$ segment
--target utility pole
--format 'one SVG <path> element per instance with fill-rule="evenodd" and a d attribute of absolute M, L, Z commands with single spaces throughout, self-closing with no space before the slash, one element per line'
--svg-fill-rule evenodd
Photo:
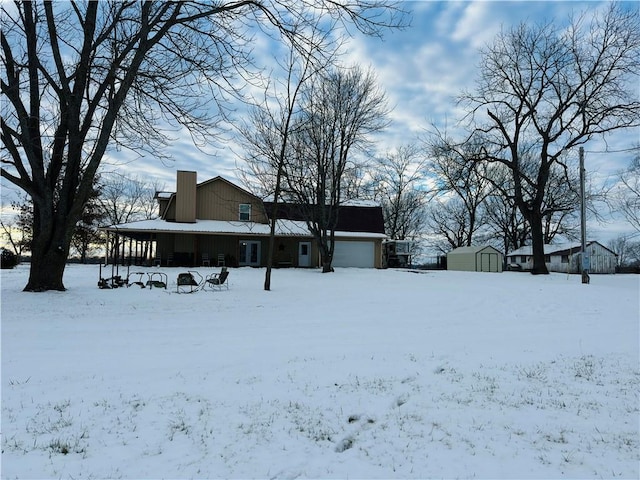
<path fill-rule="evenodd" d="M 585 179 L 584 156 L 584 148 L 580 146 L 579 153 L 580 187 L 581 211 L 581 266 L 582 284 L 588 284 L 590 279 L 588 272 L 590 269 L 590 257 L 586 250 L 586 216 L 585 193 Z"/>

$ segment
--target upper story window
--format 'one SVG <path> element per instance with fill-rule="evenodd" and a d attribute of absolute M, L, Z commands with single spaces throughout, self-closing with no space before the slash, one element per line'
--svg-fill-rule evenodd
<path fill-rule="evenodd" d="M 250 221 L 251 217 L 251 204 L 240 204 L 239 207 L 239 220 L 242 221 Z"/>

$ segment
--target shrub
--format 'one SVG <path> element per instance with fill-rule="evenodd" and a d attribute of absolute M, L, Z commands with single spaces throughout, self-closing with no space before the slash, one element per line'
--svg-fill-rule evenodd
<path fill-rule="evenodd" d="M 14 268 L 17 264 L 17 258 L 15 254 L 9 250 L 2 248 L 0 251 L 0 269 L 10 269 Z"/>

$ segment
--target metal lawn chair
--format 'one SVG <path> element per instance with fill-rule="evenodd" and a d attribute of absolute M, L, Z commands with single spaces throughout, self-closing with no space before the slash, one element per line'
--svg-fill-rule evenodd
<path fill-rule="evenodd" d="M 157 288 L 162 288 L 166 289 L 168 281 L 166 273 L 160 272 L 154 272 L 146 274 L 148 275 L 147 285 L 150 289 Z"/>
<path fill-rule="evenodd" d="M 203 278 L 198 272 L 194 271 L 187 271 L 179 274 L 177 280 L 177 293 L 192 293 L 198 290 L 202 287 Z M 196 281 L 196 276 L 198 278 Z"/>
<path fill-rule="evenodd" d="M 146 275 L 145 272 L 134 272 L 127 276 L 127 282 L 126 286 L 129 287 L 133 285 L 136 285 L 142 288 L 145 288 L 145 284 L 143 281 L 143 277 Z M 137 276 L 137 280 L 132 280 L 131 277 L 133 276 Z"/>
<path fill-rule="evenodd" d="M 227 280 L 229 273 L 226 267 L 222 267 L 221 271 L 207 276 L 202 289 L 221 290 L 224 286 L 228 291 L 229 287 L 229 283 Z"/>

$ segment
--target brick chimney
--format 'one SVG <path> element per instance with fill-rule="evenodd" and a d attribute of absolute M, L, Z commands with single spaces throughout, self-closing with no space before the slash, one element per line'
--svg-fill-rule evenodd
<path fill-rule="evenodd" d="M 179 170 L 177 173 L 176 196 L 176 222 L 191 223 L 196 223 L 196 196 L 197 176 L 196 172 Z"/>

